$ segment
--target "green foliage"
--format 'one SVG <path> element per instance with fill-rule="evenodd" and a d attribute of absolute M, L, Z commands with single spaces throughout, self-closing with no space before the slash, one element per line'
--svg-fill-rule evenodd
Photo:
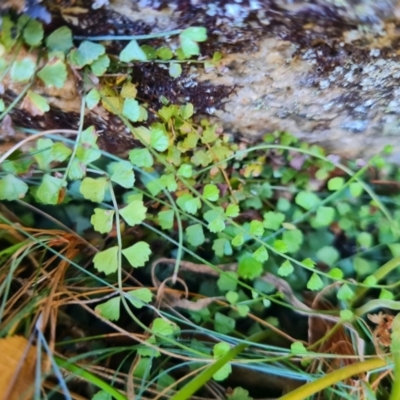
<path fill-rule="evenodd" d="M 205 213 L 204 214 L 204 218 L 208 223 L 207 227 L 211 232 L 215 233 L 220 232 L 224 230 L 226 225 L 225 224 L 224 218 L 222 212 L 222 210 L 218 209 L 214 210 L 210 210 Z"/>
<path fill-rule="evenodd" d="M 335 209 L 332 207 L 328 207 L 322 206 L 318 208 L 315 219 L 314 224 L 317 227 L 321 227 L 328 226 L 334 221 L 335 215 Z"/>
<path fill-rule="evenodd" d="M 108 184 L 107 180 L 104 178 L 95 178 L 87 177 L 82 180 L 80 187 L 80 192 L 84 198 L 93 202 L 100 203 L 103 201 Z"/>
<path fill-rule="evenodd" d="M 40 116 L 44 114 L 48 111 L 50 110 L 50 108 L 46 98 L 30 90 L 29 90 L 26 95 L 22 104 L 26 109 L 30 110 L 31 114 L 35 116 Z"/>
<path fill-rule="evenodd" d="M 157 335 L 164 336 L 168 336 L 173 335 L 176 330 L 176 328 L 173 324 L 166 320 L 161 318 L 155 318 L 152 325 L 152 332 Z"/>
<path fill-rule="evenodd" d="M 344 321 L 351 321 L 354 317 L 354 315 L 352 311 L 347 309 L 340 311 L 340 318 Z"/>
<path fill-rule="evenodd" d="M 108 170 L 111 176 L 110 177 L 111 181 L 115 182 L 124 188 L 128 189 L 133 187 L 135 180 L 134 171 L 133 173 L 132 164 L 122 161 L 120 162 L 114 162 L 108 165 Z"/>
<path fill-rule="evenodd" d="M 205 237 L 202 225 L 198 224 L 194 224 L 186 228 L 187 239 L 189 243 L 193 246 L 199 246 L 203 244 L 205 240 Z"/>
<path fill-rule="evenodd" d="M 263 217 L 264 217 L 263 224 L 266 229 L 269 229 L 275 231 L 279 229 L 282 223 L 285 219 L 285 215 L 283 213 L 279 212 L 274 212 L 270 211 L 266 213 L 265 213 Z"/>
<path fill-rule="evenodd" d="M 263 225 L 261 221 L 254 220 L 250 222 L 250 228 L 249 230 L 250 234 L 254 235 L 254 236 L 258 237 L 263 235 L 264 231 Z"/>
<path fill-rule="evenodd" d="M 91 63 L 90 68 L 94 75 L 99 76 L 103 76 L 106 72 L 110 64 L 110 59 L 106 54 L 102 54 L 104 55 L 101 55 Z"/>
<path fill-rule="evenodd" d="M 344 184 L 344 178 L 340 177 L 334 177 L 328 181 L 328 189 L 332 191 L 336 191 L 341 190 Z"/>
<path fill-rule="evenodd" d="M 351 300 L 354 296 L 355 293 L 354 292 L 349 286 L 349 285 L 345 283 L 339 289 L 337 293 L 337 295 L 338 299 L 343 300 Z"/>
<path fill-rule="evenodd" d="M 43 39 L 44 35 L 44 31 L 42 25 L 42 24 L 35 20 L 30 20 L 25 27 L 23 31 L 23 37 L 25 41 L 29 46 L 36 47 L 40 45 Z"/>
<path fill-rule="evenodd" d="M 200 51 L 199 47 L 198 42 L 204 42 L 207 38 L 206 29 L 203 27 L 191 27 L 182 31 L 180 35 L 180 41 L 182 52 L 185 57 L 189 58 L 194 55 L 198 55 Z"/>
<path fill-rule="evenodd" d="M 210 201 L 214 202 L 218 200 L 219 196 L 219 190 L 217 186 L 213 184 L 208 184 L 204 186 L 203 193 L 204 198 L 205 198 Z"/>
<path fill-rule="evenodd" d="M 192 176 L 193 172 L 193 168 L 191 165 L 187 164 L 182 164 L 178 170 L 177 173 L 177 175 L 182 177 L 185 178 L 189 178 Z"/>
<path fill-rule="evenodd" d="M 111 231 L 113 223 L 113 219 L 115 212 L 114 210 L 104 210 L 99 208 L 95 208 L 94 213 L 91 218 L 91 223 L 96 231 L 103 234 L 105 233 L 109 233 Z"/>
<path fill-rule="evenodd" d="M 105 48 L 103 45 L 95 43 L 88 41 L 83 41 L 76 50 L 72 50 L 69 56 L 72 63 L 77 67 L 83 67 L 91 64 L 101 56 L 105 54 Z"/>
<path fill-rule="evenodd" d="M 99 91 L 95 89 L 91 89 L 87 95 L 85 96 L 86 106 L 91 110 L 98 105 L 99 102 L 101 98 Z"/>
<path fill-rule="evenodd" d="M 169 66 L 169 75 L 174 78 L 178 78 L 182 73 L 182 68 L 180 64 L 175 62 L 171 62 Z"/>
<path fill-rule="evenodd" d="M 138 289 L 127 292 L 128 298 L 130 302 L 134 307 L 139 309 L 143 307 L 144 304 L 152 302 L 151 301 L 153 296 L 150 290 L 146 288 L 140 288 L 142 289 Z"/>
<path fill-rule="evenodd" d="M 290 347 L 292 353 L 296 355 L 302 355 L 307 354 L 308 351 L 307 350 L 302 342 L 293 342 Z"/>
<path fill-rule="evenodd" d="M 65 53 L 66 52 L 73 47 L 72 34 L 71 30 L 68 27 L 64 26 L 57 29 L 50 34 L 46 39 L 46 45 L 49 50 L 53 52 L 60 51 Z"/>
<path fill-rule="evenodd" d="M 12 66 L 10 72 L 10 76 L 13 81 L 17 83 L 21 83 L 29 81 L 33 77 L 35 70 L 35 65 L 34 61 L 30 58 L 23 58 L 25 59 L 15 61 Z"/>
<path fill-rule="evenodd" d="M 219 288 L 221 292 L 228 291 L 235 291 L 237 287 L 238 281 L 238 277 L 236 272 L 229 271 L 220 275 L 218 280 L 217 283 Z"/>
<path fill-rule="evenodd" d="M 0 179 L 0 200 L 6 200 L 10 201 L 14 200 L 21 199 L 25 196 L 29 188 L 27 184 L 13 175 L 9 174 L 4 177 Z"/>
<path fill-rule="evenodd" d="M 144 206 L 143 201 L 139 200 L 133 200 L 133 201 L 129 203 L 126 207 L 120 210 L 120 214 L 129 225 L 132 226 L 139 224 L 146 218 L 146 214 L 147 208 Z"/>
<path fill-rule="evenodd" d="M 221 313 L 217 312 L 214 317 L 214 327 L 216 331 L 223 334 L 227 334 L 231 333 L 235 329 L 236 323 L 235 319 L 232 318 L 225 315 Z"/>
<path fill-rule="evenodd" d="M 319 205 L 320 201 L 320 200 L 316 193 L 303 191 L 297 194 L 295 200 L 296 204 L 302 207 L 307 210 L 309 210 Z"/>
<path fill-rule="evenodd" d="M 129 154 L 129 158 L 132 164 L 138 167 L 144 168 L 148 168 L 152 166 L 154 162 L 153 157 L 149 151 L 149 150 L 145 148 L 146 149 L 135 149 L 131 150 Z"/>
<path fill-rule="evenodd" d="M 256 260 L 252 254 L 246 253 L 240 259 L 238 265 L 238 275 L 243 278 L 246 279 L 253 279 L 260 276 L 263 270 L 261 262 Z"/>
<path fill-rule="evenodd" d="M 226 208 L 225 213 L 226 217 L 233 218 L 234 218 L 238 216 L 240 212 L 239 206 L 234 204 L 231 204 Z"/>
<path fill-rule="evenodd" d="M 40 185 L 39 186 L 36 194 L 38 199 L 44 204 L 49 204 L 54 205 L 58 203 L 60 197 L 60 193 L 66 183 L 62 179 L 52 176 L 48 174 L 45 174 Z"/>
<path fill-rule="evenodd" d="M 319 260 L 323 262 L 329 266 L 332 266 L 339 260 L 340 256 L 339 252 L 334 247 L 330 246 L 324 246 L 317 251 L 316 255 Z"/>
<path fill-rule="evenodd" d="M 98 305 L 95 307 L 95 311 L 100 314 L 106 319 L 112 321 L 117 321 L 120 317 L 120 299 L 119 297 L 115 297 L 103 303 Z"/>
<path fill-rule="evenodd" d="M 226 379 L 230 374 L 232 372 L 232 368 L 230 364 L 226 364 L 222 367 L 213 375 L 213 379 L 217 381 L 222 381 Z M 227 343 L 221 342 L 214 346 L 213 352 L 214 354 L 214 358 L 219 358 L 226 354 L 230 350 L 230 346 Z"/>
<path fill-rule="evenodd" d="M 93 395 L 92 400 L 112 400 L 112 398 L 110 394 L 105 391 L 101 390 L 102 391 L 99 391 Z"/>
<path fill-rule="evenodd" d="M 237 292 L 229 291 L 225 296 L 229 303 L 234 304 L 236 304 L 239 298 L 239 294 Z"/>
<path fill-rule="evenodd" d="M 151 147 L 156 150 L 160 152 L 162 152 L 168 149 L 169 141 L 169 139 L 167 135 L 164 131 L 163 129 L 158 128 L 152 128 L 151 130 L 150 143 Z"/>
<path fill-rule="evenodd" d="M 120 60 L 124 62 L 128 63 L 135 60 L 140 61 L 147 61 L 147 57 L 144 51 L 141 49 L 136 40 L 131 40 L 128 44 L 121 52 L 119 56 Z"/>
<path fill-rule="evenodd" d="M 47 87 L 51 87 L 62 88 L 67 78 L 67 72 L 66 65 L 61 59 L 55 59 L 45 65 L 37 74 L 37 75 L 44 83 Z"/>
<path fill-rule="evenodd" d="M 158 214 L 158 222 L 160 225 L 162 229 L 172 229 L 173 225 L 174 218 L 174 214 L 173 210 L 166 210 L 164 211 L 160 211 Z"/>
<path fill-rule="evenodd" d="M 118 55 L 108 53 L 108 46 L 86 40 L 74 44 L 70 28 L 61 27 L 46 37 L 41 24 L 24 17 L 15 22 L 4 16 L 0 38 L 0 51 L 15 51 L 17 42 L 26 47 L 37 47 L 43 56 L 37 61 L 30 52 L 4 68 L 13 82 L 31 85 L 20 106 L 35 116 L 43 116 L 50 108 L 46 98 L 35 91 L 36 86 L 64 89 L 71 70 L 82 78 L 86 111 L 115 114 L 138 142 L 125 159 L 105 154 L 97 144 L 98 135 L 93 126 L 77 132 L 76 142 L 71 145 L 64 139 L 39 138 L 31 153 L 15 152 L 0 164 L 0 201 L 25 200 L 42 207 L 60 210 L 60 214 L 70 216 L 69 225 L 85 239 L 85 249 L 72 261 L 86 268 L 77 274 L 65 274 L 73 282 L 87 282 L 96 289 L 96 295 L 89 294 L 89 301 L 95 301 L 95 311 L 102 318 L 120 323 L 120 315 L 149 335 L 139 347 L 132 346 L 129 362 L 138 356 L 135 377 L 145 380 L 158 374 L 154 382 L 162 389 L 175 382 L 163 363 L 152 363 L 153 357 L 161 357 L 166 345 L 168 353 L 196 358 L 212 355 L 216 360 L 228 354 L 232 343 L 264 329 L 263 319 L 280 330 L 280 319 L 266 318 L 274 301 L 296 310 L 285 290 L 267 279 L 271 275 L 285 283 L 299 300 L 307 288 L 322 297 L 324 288 L 335 282 L 338 310 L 333 310 L 335 316 L 348 324 L 361 317 L 353 306 L 363 303 L 363 293 L 371 288 L 368 299 L 377 295 L 381 301 L 395 302 L 398 295 L 396 270 L 379 269 L 380 262 L 400 255 L 398 196 L 387 196 L 383 202 L 361 179 L 369 179 L 356 165 L 349 163 L 349 168 L 330 163 L 322 149 L 299 142 L 287 133 L 277 132 L 266 135 L 263 145 L 253 148 L 238 138 L 234 139 L 206 120 L 198 121 L 194 104 L 171 104 L 163 95 L 158 100 L 164 105 L 155 110 L 140 98 L 140 85 L 131 74 L 132 65 L 143 62 L 160 63 L 175 79 L 185 72 L 182 66 L 189 58 L 200 56 L 200 43 L 207 39 L 205 28 L 191 27 L 177 32 L 180 47 L 158 40 L 141 45 L 140 38 L 133 38 Z M 187 334 L 175 340 L 181 326 L 188 327 L 192 322 L 196 331 L 211 330 L 218 343 L 204 342 L 200 350 L 187 341 Z M 280 355 L 287 367 L 293 358 L 308 354 L 303 343 L 296 341 Z M 386 180 L 399 181 L 400 174 L 381 158 L 373 162 Z M 211 376 L 221 382 L 233 372 L 228 362 Z M 237 388 L 226 397 L 234 400 L 249 399 L 246 389 Z M 177 258 L 173 273 L 168 260 L 151 272 L 152 262 L 161 258 Z M 295 154 L 301 154 L 305 163 L 300 170 L 290 167 Z M 163 285 L 149 289 L 138 285 L 148 284 L 152 272 Z M 259 354 L 255 346 L 242 357 L 258 361 Z M 186 321 L 170 311 L 169 301 L 178 309 L 183 309 Z M 221 54 L 215 53 L 213 59 L 203 62 L 207 69 L 220 61 Z M 3 99 L 0 105 L 1 113 L 10 105 Z M 188 261 L 194 270 L 186 271 L 182 261 Z M 111 293 L 104 298 L 97 297 L 103 289 Z M 278 156 L 281 161 L 275 165 L 269 161 Z M 184 299 L 185 284 L 190 297 Z M 102 391 L 94 395 L 102 399 Z M 204 302 L 204 297 L 215 301 Z"/>
<path fill-rule="evenodd" d="M 310 290 L 316 291 L 322 289 L 323 285 L 324 286 L 323 282 L 318 274 L 314 272 L 307 283 L 307 288 Z"/>
<path fill-rule="evenodd" d="M 280 267 L 279 266 L 278 273 L 279 275 L 284 277 L 288 276 L 292 274 L 294 270 L 293 265 L 291 264 L 289 260 L 285 260 Z"/>
<path fill-rule="evenodd" d="M 267 250 L 264 246 L 260 246 L 259 248 L 255 250 L 252 254 L 255 260 L 260 262 L 261 264 L 269 259 L 269 254 Z"/>
<path fill-rule="evenodd" d="M 228 400 L 253 400 L 253 398 L 249 396 L 249 391 L 246 390 L 240 387 L 236 387 L 233 391 L 232 393 L 227 395 Z"/>
<path fill-rule="evenodd" d="M 135 268 L 143 267 L 149 259 L 151 253 L 150 246 L 145 242 L 138 242 L 133 245 L 123 250 L 122 249 L 122 254 L 127 258 L 131 266 Z"/>
<path fill-rule="evenodd" d="M 108 275 L 117 271 L 118 269 L 118 256 L 119 250 L 118 246 L 114 246 L 99 252 L 93 257 L 94 266 L 99 272 L 103 272 Z"/>

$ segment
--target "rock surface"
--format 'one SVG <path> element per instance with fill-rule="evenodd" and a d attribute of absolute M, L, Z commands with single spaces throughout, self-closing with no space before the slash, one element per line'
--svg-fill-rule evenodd
<path fill-rule="evenodd" d="M 369 156 L 377 153 L 387 144 L 393 144 L 396 150 L 393 158 L 400 163 L 400 47 L 400 24 L 397 20 L 400 8 L 397 1 L 341 0 L 298 1 L 294 0 L 217 0 L 213 1 L 187 0 L 164 1 L 158 0 L 126 0 L 100 1 L 69 0 L 71 6 L 56 12 L 73 28 L 75 33 L 86 36 L 133 34 L 165 31 L 194 25 L 207 27 L 211 39 L 203 46 L 203 54 L 211 56 L 216 49 L 224 55 L 219 67 L 209 71 L 194 64 L 176 84 L 181 97 L 169 100 L 192 101 L 201 112 L 208 113 L 229 132 L 256 141 L 265 133 L 276 130 L 286 131 L 312 142 L 320 143 L 331 151 L 347 157 Z M 151 83 L 153 96 L 161 93 L 156 81 Z M 193 90 L 198 85 L 202 90 Z"/>
<path fill-rule="evenodd" d="M 223 109 L 210 110 L 229 132 L 257 140 L 263 133 L 274 130 L 284 130 L 310 141 L 320 143 L 334 152 L 350 157 L 375 154 L 387 144 L 394 144 L 399 152 L 400 136 L 400 93 L 399 26 L 396 19 L 397 5 L 390 2 L 362 2 L 359 16 L 355 4 L 346 8 L 335 8 L 331 2 L 290 2 L 232 1 L 213 2 L 191 2 L 186 11 L 179 8 L 182 2 L 178 1 L 168 7 L 158 4 L 159 11 L 154 10 L 157 2 L 141 1 L 134 8 L 128 1 L 117 1 L 110 6 L 137 21 L 144 21 L 156 29 L 162 30 L 175 28 L 184 22 L 204 24 L 208 29 L 214 42 L 225 53 L 220 68 L 206 73 L 200 68 L 192 73 L 193 79 L 236 88 L 226 100 Z M 400 161 L 400 152 L 394 156 Z"/>

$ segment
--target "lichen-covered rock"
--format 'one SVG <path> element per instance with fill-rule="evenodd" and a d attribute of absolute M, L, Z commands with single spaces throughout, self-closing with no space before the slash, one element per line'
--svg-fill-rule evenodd
<path fill-rule="evenodd" d="M 204 24 L 211 34 L 214 49 L 222 50 L 225 56 L 219 68 L 206 73 L 200 68 L 192 73 L 193 80 L 237 88 L 226 100 L 224 109 L 208 109 L 223 125 L 226 130 L 256 140 L 264 133 L 273 130 L 284 130 L 311 141 L 320 143 L 332 150 L 346 156 L 371 155 L 379 151 L 387 144 L 398 145 L 400 137 L 400 91 L 399 87 L 400 63 L 397 49 L 399 41 L 397 14 L 399 5 L 397 0 L 377 1 L 364 0 L 274 1 L 234 1 L 218 0 L 210 2 L 176 0 L 167 2 L 143 0 L 133 5 L 128 1 L 121 0 L 112 3 L 111 7 L 136 21 L 144 21 L 156 30 L 172 29 L 183 24 Z"/>
<path fill-rule="evenodd" d="M 44 1 L 55 18 L 66 22 L 76 34 L 85 37 L 156 32 L 196 25 L 207 26 L 210 38 L 202 47 L 203 54 L 210 56 L 217 49 L 224 55 L 219 67 L 205 73 L 204 68 L 192 66 L 169 92 L 161 87 L 163 79 L 151 79 L 161 67 L 155 65 L 146 67 L 152 70 L 146 75 L 145 69 L 137 75 L 149 80 L 144 97 L 155 99 L 162 95 L 173 101 L 192 101 L 200 112 L 205 113 L 221 123 L 225 130 L 257 141 L 264 133 L 276 130 L 284 130 L 313 142 L 317 142 L 342 155 L 353 157 L 378 152 L 386 143 L 397 146 L 397 157 L 400 162 L 400 63 L 398 46 L 400 41 L 398 16 L 400 7 L 398 0 L 302 0 L 216 0 L 212 1 L 188 0 L 114 0 L 101 2 L 89 0 L 68 0 L 68 6 L 59 7 Z M 62 109 L 59 98 L 58 107 Z"/>

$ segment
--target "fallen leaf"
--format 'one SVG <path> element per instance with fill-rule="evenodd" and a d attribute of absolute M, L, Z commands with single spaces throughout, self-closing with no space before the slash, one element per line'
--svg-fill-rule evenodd
<path fill-rule="evenodd" d="M 31 399 L 35 383 L 36 356 L 37 352 L 35 346 L 29 344 L 28 340 L 22 336 L 14 336 L 0 339 L 0 400 L 26 400 Z"/>

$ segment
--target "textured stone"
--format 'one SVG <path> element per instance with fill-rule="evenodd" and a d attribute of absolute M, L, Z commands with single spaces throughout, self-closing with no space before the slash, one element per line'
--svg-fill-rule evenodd
<path fill-rule="evenodd" d="M 191 101 L 200 112 L 207 114 L 223 125 L 225 131 L 256 141 L 265 133 L 276 130 L 286 131 L 312 142 L 319 143 L 338 154 L 353 157 L 375 154 L 387 144 L 395 145 L 397 153 L 393 156 L 400 162 L 400 91 L 398 83 L 400 75 L 399 42 L 400 25 L 397 20 L 399 5 L 397 1 L 339 0 L 300 1 L 292 0 L 218 0 L 214 1 L 180 0 L 171 1 L 151 0 L 119 0 L 99 2 L 80 0 L 69 0 L 71 8 L 50 9 L 53 15 L 66 21 L 76 34 L 90 38 L 99 35 L 124 35 L 166 31 L 193 25 L 207 26 L 210 38 L 202 47 L 203 54 L 210 56 L 217 50 L 223 52 L 223 59 L 217 68 L 206 71 L 196 64 L 185 70 L 183 76 L 174 83 L 170 82 L 171 90 L 160 87 L 166 82 L 159 78 L 152 81 L 151 77 L 162 73 L 160 65 L 149 66 L 149 74 L 142 69 L 138 75 L 148 80 L 143 97 L 157 102 L 160 94 L 173 101 Z M 112 44 L 117 52 L 122 44 Z M 56 106 L 63 109 L 58 96 Z M 171 37 L 170 45 L 175 47 L 175 39 Z"/>
<path fill-rule="evenodd" d="M 226 101 L 223 109 L 209 110 L 227 131 L 256 140 L 266 132 L 274 130 L 284 130 L 313 142 L 317 142 L 342 155 L 352 157 L 375 154 L 387 144 L 400 145 L 400 92 L 398 85 L 400 74 L 400 62 L 398 53 L 399 27 L 396 17 L 398 4 L 393 1 L 313 1 L 306 2 L 292 1 L 232 1 L 209 2 L 173 2 L 139 1 L 134 8 L 129 1 L 116 1 L 110 6 L 137 21 L 142 20 L 157 30 L 175 29 L 183 22 L 204 24 L 210 32 L 213 48 L 225 52 L 220 67 L 207 73 L 200 67 L 192 73 L 193 80 L 234 87 L 234 91 Z M 334 7 L 340 3 L 344 7 Z"/>

